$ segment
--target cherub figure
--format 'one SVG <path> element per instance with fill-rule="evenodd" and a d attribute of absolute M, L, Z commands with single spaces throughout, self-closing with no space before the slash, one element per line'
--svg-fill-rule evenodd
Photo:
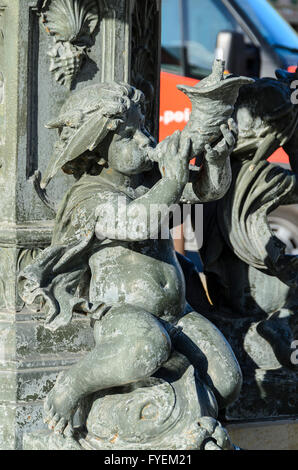
<path fill-rule="evenodd" d="M 205 357 L 207 366 L 200 373 L 216 397 L 220 407 L 237 398 L 241 384 L 241 371 L 230 347 L 219 331 L 207 320 L 198 313 L 193 312 L 185 297 L 185 285 L 183 273 L 176 256 L 171 238 L 163 239 L 159 236 L 165 215 L 160 216 L 154 237 L 150 238 L 150 221 L 148 215 L 152 204 L 170 206 L 185 199 L 200 202 L 218 199 L 226 193 L 231 180 L 229 157 L 235 143 L 236 125 L 230 120 L 219 128 L 223 138 L 212 148 L 206 141 L 204 147 L 204 169 L 190 176 L 189 161 L 197 143 L 195 133 L 191 139 L 179 132 L 157 145 L 144 126 L 143 94 L 132 86 L 122 83 L 110 83 L 91 86 L 73 94 L 62 108 L 59 119 L 49 124 L 50 128 L 58 128 L 60 136 L 51 161 L 41 183 L 44 189 L 59 168 L 74 175 L 77 181 L 67 192 L 58 210 L 51 246 L 44 250 L 31 265 L 25 268 L 20 277 L 22 296 L 28 304 L 42 298 L 48 315 L 46 327 L 54 330 L 71 322 L 73 312 L 90 314 L 94 328 L 95 347 L 89 354 L 61 374 L 45 401 L 45 419 L 55 432 L 67 435 L 73 433 L 72 418 L 81 398 L 98 391 L 133 383 L 152 375 L 169 360 L 174 349 L 186 355 L 196 368 L 200 366 L 199 357 Z M 184 347 L 183 335 L 199 346 L 201 356 L 188 347 Z M 109 216 L 106 207 L 111 207 L 116 215 L 116 226 L 110 231 Z"/>

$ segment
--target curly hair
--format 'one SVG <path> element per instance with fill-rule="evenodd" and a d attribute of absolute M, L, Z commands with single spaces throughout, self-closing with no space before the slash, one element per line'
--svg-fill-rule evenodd
<path fill-rule="evenodd" d="M 144 116 L 145 97 L 143 93 L 131 85 L 121 82 L 112 82 L 110 83 L 102 83 L 86 87 L 72 94 L 62 107 L 58 119 L 50 122 L 46 127 L 58 129 L 59 139 L 55 144 L 54 153 L 54 157 L 59 160 L 59 155 L 64 154 L 67 147 L 74 139 L 82 139 L 86 140 L 86 144 L 85 151 L 73 158 L 62 161 L 61 167 L 64 172 L 68 174 L 73 174 L 75 178 L 79 178 L 83 173 L 94 174 L 99 174 L 106 161 L 99 152 L 100 145 L 111 133 L 116 131 L 119 125 L 124 122 L 132 104 L 137 105 Z M 85 132 L 80 136 L 80 130 L 86 123 L 86 128 L 96 112 L 98 119 L 99 136 L 97 140 L 97 149 L 89 149 L 91 142 L 89 142 Z M 100 134 L 100 120 L 104 118 L 105 125 Z"/>
<path fill-rule="evenodd" d="M 121 122 L 126 115 L 130 108 L 132 103 L 139 105 L 143 113 L 145 100 L 144 94 L 141 91 L 130 85 L 123 82 L 111 82 L 109 83 L 102 83 L 86 87 L 73 94 L 65 103 L 62 107 L 59 116 L 59 120 L 54 125 L 50 123 L 49 127 L 60 127 L 64 126 L 77 127 L 83 124 L 91 114 L 97 111 L 102 111 L 102 115 L 111 119 Z"/>

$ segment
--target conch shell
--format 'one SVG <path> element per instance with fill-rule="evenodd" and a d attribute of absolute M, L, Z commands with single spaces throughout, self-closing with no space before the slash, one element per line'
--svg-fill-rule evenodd
<path fill-rule="evenodd" d="M 230 75 L 224 76 L 225 62 L 220 60 L 215 60 L 213 67 L 212 74 L 201 81 L 194 87 L 183 85 L 178 85 L 177 88 L 187 95 L 190 99 L 192 103 L 192 111 L 190 119 L 181 134 L 181 139 L 191 137 L 193 144 L 193 153 L 192 158 L 203 151 L 206 144 L 214 144 L 221 136 L 220 126 L 228 121 L 233 114 L 234 108 L 239 92 L 241 86 L 254 82 L 252 78 Z"/>

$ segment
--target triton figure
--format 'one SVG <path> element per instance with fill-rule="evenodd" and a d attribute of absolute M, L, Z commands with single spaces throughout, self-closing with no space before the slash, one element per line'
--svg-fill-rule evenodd
<path fill-rule="evenodd" d="M 218 407 L 226 406 L 238 396 L 241 385 L 241 372 L 232 350 L 220 332 L 206 319 L 192 310 L 186 299 L 184 276 L 176 256 L 171 238 L 164 239 L 159 235 L 166 216 L 161 213 L 153 229 L 149 216 L 152 205 L 169 207 L 181 201 L 204 202 L 221 198 L 228 190 L 231 180 L 229 156 L 235 145 L 236 128 L 231 116 L 240 86 L 249 79 L 223 77 L 221 63 L 215 65 L 213 75 L 203 81 L 194 93 L 207 109 L 214 93 L 218 102 L 214 101 L 212 111 L 217 120 L 200 126 L 199 117 L 182 133 L 178 132 L 157 145 L 144 126 L 144 95 L 132 86 L 122 83 L 98 84 L 74 93 L 64 105 L 58 119 L 48 125 L 59 130 L 59 137 L 53 156 L 40 184 L 42 191 L 59 169 L 74 175 L 77 181 L 66 194 L 58 210 L 51 246 L 46 249 L 20 275 L 21 295 L 29 305 L 38 300 L 47 312 L 47 327 L 54 330 L 69 323 L 74 313 L 90 315 L 94 329 L 95 348 L 80 361 L 61 374 L 45 401 L 45 413 L 50 429 L 65 436 L 73 435 L 72 417 L 82 400 L 92 400 L 87 418 L 87 435 L 79 439 L 81 447 L 95 448 L 200 448 L 207 437 L 213 435 L 219 449 L 231 446 L 225 432 L 216 420 Z M 190 171 L 189 160 L 199 153 L 203 157 L 202 171 Z M 224 106 L 220 101 L 218 91 L 219 87 L 225 99 Z M 201 427 L 197 424 L 202 417 Z"/>

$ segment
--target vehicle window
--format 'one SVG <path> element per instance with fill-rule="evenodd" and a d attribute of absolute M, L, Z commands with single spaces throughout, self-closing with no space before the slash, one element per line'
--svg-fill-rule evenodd
<path fill-rule="evenodd" d="M 225 30 L 234 31 L 240 29 L 233 17 L 220 0 L 162 0 L 162 68 L 170 72 L 200 79 L 206 76 L 211 72 L 212 66 L 215 56 L 216 40 L 219 32 Z"/>
<path fill-rule="evenodd" d="M 215 56 L 215 52 L 217 36 L 220 31 L 234 31 L 238 28 L 234 19 L 230 13 L 221 2 L 220 0 L 183 0 L 184 9 L 185 29 L 185 40 L 187 52 L 188 66 L 188 74 L 196 78 L 202 78 L 210 73 Z"/>
<path fill-rule="evenodd" d="M 237 5 L 237 9 L 241 11 L 241 16 L 246 17 L 248 21 L 252 22 L 256 29 L 261 32 L 262 36 L 272 45 L 292 49 L 298 49 L 298 36 L 295 31 L 266 0 L 234 0 L 230 3 Z"/>
<path fill-rule="evenodd" d="M 162 40 L 161 38 L 162 45 L 161 58 L 162 68 L 167 71 L 178 74 L 184 75 L 183 58 L 182 54 L 183 52 L 181 22 L 181 0 L 162 0 Z"/>

